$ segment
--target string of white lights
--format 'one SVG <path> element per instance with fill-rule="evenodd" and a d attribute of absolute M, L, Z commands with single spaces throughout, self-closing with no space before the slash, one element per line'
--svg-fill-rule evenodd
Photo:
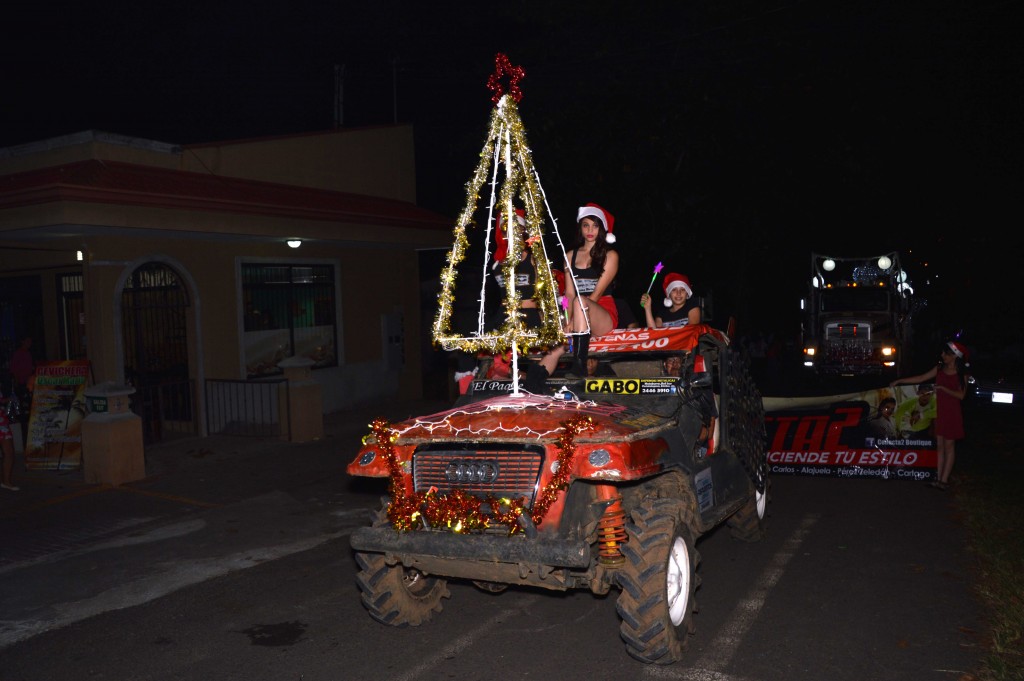
<path fill-rule="evenodd" d="M 535 430 L 536 420 L 530 420 L 527 424 L 505 425 L 499 421 L 497 426 L 486 427 L 477 425 L 457 426 L 452 422 L 453 418 L 505 413 L 514 416 L 528 409 L 565 412 L 570 411 L 576 412 L 597 408 L 597 403 L 589 400 L 563 399 L 521 391 L 518 395 L 513 394 L 470 404 L 426 417 L 421 417 L 392 426 L 400 437 L 419 429 L 433 436 L 466 437 L 484 437 L 496 435 L 500 433 L 540 439 L 556 437 L 564 431 L 563 418 L 553 428 L 546 430 Z M 465 418 L 467 424 L 471 419 Z"/>

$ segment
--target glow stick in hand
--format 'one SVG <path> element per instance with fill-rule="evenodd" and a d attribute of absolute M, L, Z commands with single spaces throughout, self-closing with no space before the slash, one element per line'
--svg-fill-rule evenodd
<path fill-rule="evenodd" d="M 654 273 L 653 274 L 652 279 L 647 290 L 648 295 L 650 291 L 657 276 L 663 268 L 663 264 L 660 262 L 658 262 L 654 269 Z"/>

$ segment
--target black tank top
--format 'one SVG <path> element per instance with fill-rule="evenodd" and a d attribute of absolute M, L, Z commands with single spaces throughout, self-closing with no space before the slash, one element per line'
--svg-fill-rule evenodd
<path fill-rule="evenodd" d="M 534 295 L 534 286 L 536 279 L 536 271 L 533 263 L 531 257 L 524 257 L 517 265 L 514 271 L 515 277 L 515 286 L 519 291 L 521 300 L 531 299 Z M 495 275 L 495 280 L 499 286 L 504 290 L 505 283 L 504 276 L 499 267 L 499 271 Z"/>
<path fill-rule="evenodd" d="M 574 249 L 572 253 L 572 257 L 570 261 L 572 272 L 576 280 L 576 284 L 580 295 L 588 295 L 594 291 L 603 272 L 603 268 L 600 270 L 593 266 L 593 261 L 588 268 L 580 268 L 575 265 L 575 262 L 578 249 Z M 607 288 L 604 295 L 609 295 L 614 286 L 614 279 Z"/>

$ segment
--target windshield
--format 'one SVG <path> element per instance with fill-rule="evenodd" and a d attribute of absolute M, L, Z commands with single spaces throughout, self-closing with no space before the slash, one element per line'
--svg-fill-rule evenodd
<path fill-rule="evenodd" d="M 827 312 L 846 311 L 879 311 L 883 312 L 888 310 L 889 289 L 873 288 L 850 287 L 846 288 L 828 289 L 822 292 L 821 299 L 821 311 Z"/>

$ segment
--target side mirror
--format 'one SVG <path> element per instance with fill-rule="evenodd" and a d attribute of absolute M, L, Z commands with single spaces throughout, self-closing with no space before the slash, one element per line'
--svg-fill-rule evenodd
<path fill-rule="evenodd" d="M 711 372 L 701 372 L 693 375 L 687 384 L 691 389 L 696 388 L 707 388 L 712 386 L 713 382 L 713 378 Z"/>

